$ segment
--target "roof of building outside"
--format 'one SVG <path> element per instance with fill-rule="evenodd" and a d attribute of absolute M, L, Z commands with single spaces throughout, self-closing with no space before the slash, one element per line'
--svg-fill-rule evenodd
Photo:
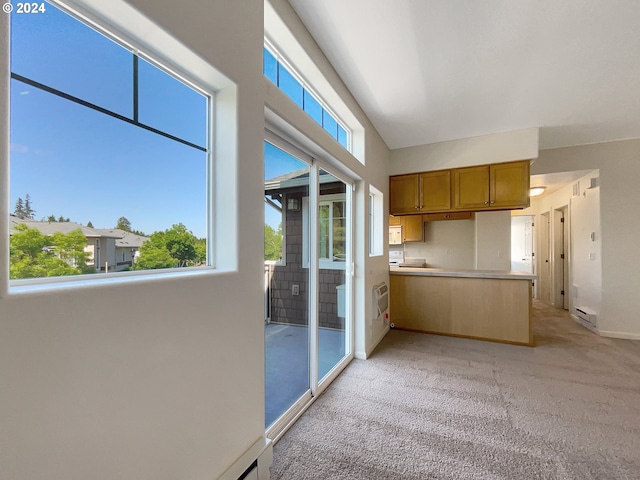
<path fill-rule="evenodd" d="M 46 235 L 51 235 L 55 233 L 60 233 L 67 234 L 73 231 L 80 229 L 84 236 L 88 238 L 114 238 L 116 247 L 128 248 L 138 248 L 150 238 L 131 233 L 120 229 L 99 229 L 87 227 L 74 222 L 56 222 L 40 221 L 32 219 L 23 219 L 14 215 L 10 215 L 10 233 L 15 232 L 15 227 L 20 224 L 23 224 L 30 228 L 34 228 Z"/>
<path fill-rule="evenodd" d="M 139 235 L 119 229 L 95 229 L 96 231 L 104 234 L 104 236 L 116 238 L 115 245 L 120 248 L 138 248 L 145 242 L 149 240 L 149 237 Z"/>

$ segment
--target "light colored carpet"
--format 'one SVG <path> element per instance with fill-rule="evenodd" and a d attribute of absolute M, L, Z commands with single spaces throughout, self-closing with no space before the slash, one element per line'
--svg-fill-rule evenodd
<path fill-rule="evenodd" d="M 275 446 L 272 480 L 346 479 L 361 480 L 409 479 L 640 479 L 640 342 L 600 338 L 572 321 L 566 312 L 535 303 L 534 332 L 538 347 L 531 348 L 391 330 L 368 361 L 354 360 Z"/>

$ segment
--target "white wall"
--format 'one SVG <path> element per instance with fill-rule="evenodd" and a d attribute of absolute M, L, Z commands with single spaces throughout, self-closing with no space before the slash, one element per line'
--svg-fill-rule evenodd
<path fill-rule="evenodd" d="M 391 150 L 389 174 L 394 175 L 424 171 L 437 170 L 484 164 L 497 163 L 534 158 L 538 157 L 538 127 L 526 129 L 430 144 Z"/>
<path fill-rule="evenodd" d="M 429 267 L 439 268 L 475 269 L 475 220 L 452 220 L 450 221 L 442 221 L 424 222 L 424 242 L 404 244 L 405 256 L 425 258 Z"/>
<path fill-rule="evenodd" d="M 237 267 L 226 274 L 163 278 L 28 294 L 12 294 L 0 299 L 0 413 L 2 417 L 0 479 L 148 479 L 161 480 L 216 478 L 264 435 L 263 260 L 263 87 L 262 62 L 263 28 L 262 1 L 219 0 L 215 2 L 152 0 L 131 0 L 132 4 L 238 84 L 238 177 L 243 184 L 241 202 L 236 197 L 226 198 L 230 209 L 236 208 L 241 222 L 238 226 Z M 0 15 L 0 37 L 0 181 L 5 182 L 8 162 L 7 81 L 8 15 Z M 6 257 L 6 224 L 0 228 L 2 258 Z M 0 197 L 0 213 L 6 218 L 8 194 Z M 1 260 L 0 280 L 6 281 L 6 259 Z M 234 175 L 227 178 L 229 185 L 237 184 Z"/>
<path fill-rule="evenodd" d="M 480 212 L 476 213 L 475 224 L 475 244 L 476 250 L 475 255 L 476 263 L 475 268 L 482 270 L 510 270 L 511 266 L 511 215 L 510 211 L 499 211 L 495 212 Z"/>
<path fill-rule="evenodd" d="M 539 157 L 532 166 L 531 174 L 553 173 L 591 169 L 600 169 L 600 210 L 602 237 L 602 302 L 599 323 L 599 331 L 605 335 L 640 339 L 640 318 L 637 313 L 640 309 L 640 278 L 638 274 L 638 240 L 640 236 L 640 222 L 635 221 L 640 207 L 640 189 L 637 182 L 640 177 L 640 139 L 636 139 L 575 147 L 561 148 L 541 151 Z"/>
<path fill-rule="evenodd" d="M 583 179 L 580 183 L 581 190 L 579 195 L 571 199 L 570 204 L 570 291 L 565 293 L 570 296 L 570 302 L 571 312 L 575 314 L 574 307 L 586 307 L 600 315 L 601 311 L 602 278 L 601 243 L 602 238 L 600 220 L 600 188 L 585 189 L 586 180 L 594 176 Z"/>

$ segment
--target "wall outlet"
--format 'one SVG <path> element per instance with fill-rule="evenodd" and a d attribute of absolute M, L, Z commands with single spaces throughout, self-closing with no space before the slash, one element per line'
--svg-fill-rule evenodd
<path fill-rule="evenodd" d="M 300 292 L 299 291 L 299 285 L 295 284 L 291 286 L 291 295 L 294 296 L 298 296 Z"/>

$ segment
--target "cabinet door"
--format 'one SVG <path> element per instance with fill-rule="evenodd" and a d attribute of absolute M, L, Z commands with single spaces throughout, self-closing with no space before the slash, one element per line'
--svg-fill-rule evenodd
<path fill-rule="evenodd" d="M 420 196 L 420 212 L 430 212 L 448 210 L 451 208 L 451 172 L 447 170 L 445 171 L 440 171 L 425 173 L 419 175 Z"/>
<path fill-rule="evenodd" d="M 417 207 L 419 203 L 418 194 L 418 174 L 406 175 L 390 177 L 390 214 L 400 214 L 415 213 L 418 211 Z"/>
<path fill-rule="evenodd" d="M 490 165 L 490 185 L 491 189 L 490 202 L 490 207 L 502 207 L 525 208 L 529 206 L 529 161 L 518 162 Z"/>
<path fill-rule="evenodd" d="M 479 166 L 477 167 L 460 168 L 453 170 L 453 180 L 454 184 L 453 205 L 453 209 L 481 209 L 489 207 L 489 203 L 490 199 L 489 194 L 489 166 Z"/>
<path fill-rule="evenodd" d="M 389 226 L 401 226 L 402 224 L 402 217 L 397 216 L 389 215 Z"/>
<path fill-rule="evenodd" d="M 404 242 L 422 242 L 424 237 L 423 236 L 423 228 L 422 215 L 408 215 L 402 217 L 402 233 Z"/>

